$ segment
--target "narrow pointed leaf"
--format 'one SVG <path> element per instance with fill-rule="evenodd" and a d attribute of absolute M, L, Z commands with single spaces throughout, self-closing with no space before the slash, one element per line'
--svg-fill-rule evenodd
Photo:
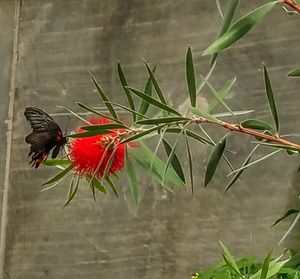
<path fill-rule="evenodd" d="M 148 72 L 151 79 L 156 92 L 160 100 L 163 104 L 167 105 L 167 102 L 162 91 L 154 74 L 154 73 L 151 68 L 148 64 L 148 63 L 145 62 L 145 66 L 146 66 Z"/>
<path fill-rule="evenodd" d="M 239 168 L 232 171 L 229 175 L 231 175 L 235 173 L 241 171 L 239 170 L 245 169 L 260 162 L 261 162 L 274 155 L 281 151 L 282 150 L 277 150 L 275 151 L 270 153 L 254 161 L 251 161 L 253 162 L 247 164 L 242 167 Z M 260 142 L 259 142 L 255 142 L 253 143 L 260 144 Z"/>
<path fill-rule="evenodd" d="M 181 121 L 187 121 L 190 119 L 183 117 L 165 117 L 163 118 L 155 118 L 144 120 L 137 121 L 136 124 L 145 125 L 152 125 L 166 123 L 170 123 L 175 122 L 177 123 Z"/>
<path fill-rule="evenodd" d="M 188 88 L 189 95 L 190 99 L 190 103 L 192 107 L 196 107 L 196 82 L 195 78 L 194 65 L 191 47 L 189 47 L 187 52 L 186 59 L 186 77 Z"/>
<path fill-rule="evenodd" d="M 67 159 L 58 158 L 54 159 L 48 158 L 43 162 L 44 165 L 51 166 L 58 166 L 56 165 L 62 166 L 69 165 L 71 164 L 71 160 Z"/>
<path fill-rule="evenodd" d="M 260 145 L 263 145 L 271 147 L 278 149 L 282 149 L 287 150 L 300 152 L 300 148 L 295 147 L 287 145 L 273 143 L 263 142 L 252 142 Z"/>
<path fill-rule="evenodd" d="M 81 126 L 80 128 L 87 131 L 99 131 L 104 130 L 117 129 L 121 129 L 125 128 L 126 129 L 127 127 L 121 124 L 115 123 L 107 123 L 109 124 L 93 125 Z"/>
<path fill-rule="evenodd" d="M 149 117 L 138 112 L 131 109 L 127 107 L 117 103 L 111 102 L 112 105 L 123 109 L 124 110 L 129 112 L 137 116 L 137 119 L 140 119 L 144 118 L 149 119 Z"/>
<path fill-rule="evenodd" d="M 279 272 L 279 271 L 284 265 L 286 263 L 290 260 L 289 259 L 281 261 L 277 261 L 279 260 L 278 258 L 273 260 L 269 263 L 268 273 L 267 271 L 266 279 L 272 278 L 272 276 L 273 276 Z M 259 279 L 261 276 L 262 271 L 260 268 L 260 270 L 256 272 L 256 273 L 249 277 L 249 279 Z"/>
<path fill-rule="evenodd" d="M 297 68 L 291 71 L 287 74 L 287 76 L 292 77 L 299 77 L 300 75 L 300 67 Z"/>
<path fill-rule="evenodd" d="M 97 82 L 96 80 L 90 72 L 90 75 L 93 81 L 102 100 L 106 106 L 108 110 L 111 114 L 113 118 L 118 119 L 118 117 L 113 107 L 109 102 L 110 102 L 104 91 L 102 90 L 100 86 Z"/>
<path fill-rule="evenodd" d="M 192 156 L 188 140 L 186 133 L 185 132 L 186 138 L 185 137 L 186 142 L 187 152 L 188 157 L 189 169 L 190 180 L 192 193 L 194 193 L 194 184 L 193 167 L 193 163 Z"/>
<path fill-rule="evenodd" d="M 129 90 L 142 99 L 143 99 L 149 103 L 157 107 L 158 108 L 162 109 L 166 111 L 174 114 L 177 115 L 181 116 L 181 114 L 174 109 L 167 105 L 161 102 L 140 91 L 130 87 L 128 87 Z"/>
<path fill-rule="evenodd" d="M 133 155 L 138 163 L 147 171 L 162 185 L 163 179 L 163 174 L 166 164 L 156 156 L 153 154 L 152 150 L 148 147 L 141 141 L 138 142 L 140 150 L 133 148 L 129 149 L 129 153 Z M 179 178 L 175 171 L 171 168 L 168 168 L 167 172 L 165 174 L 165 182 L 168 183 L 175 185 L 178 187 L 183 187 L 184 185 L 183 181 Z M 154 160 L 151 159 L 155 156 Z"/>
<path fill-rule="evenodd" d="M 235 12 L 239 3 L 239 0 L 230 0 L 230 1 L 226 9 L 226 11 L 224 17 L 223 22 L 218 38 L 220 38 L 229 28 L 234 17 Z M 210 65 L 212 66 L 216 60 L 217 59 L 218 53 L 214 53 L 212 57 Z"/>
<path fill-rule="evenodd" d="M 213 116 L 207 112 L 198 110 L 197 108 L 190 107 L 189 110 L 191 112 L 194 114 L 207 119 L 208 120 L 212 121 L 213 122 L 217 122 L 217 119 Z"/>
<path fill-rule="evenodd" d="M 137 179 L 135 171 L 132 163 L 129 157 L 127 149 L 126 150 L 126 169 L 125 169 L 127 177 L 130 187 L 132 195 L 136 204 L 138 203 L 139 192 Z"/>
<path fill-rule="evenodd" d="M 64 208 L 73 200 L 78 190 L 79 186 L 79 176 L 76 177 L 75 187 L 73 187 L 73 183 L 74 183 L 72 179 L 71 183 L 70 188 L 67 201 L 66 202 L 63 207 Z"/>
<path fill-rule="evenodd" d="M 103 193 L 107 193 L 106 189 L 104 187 L 99 180 L 95 177 L 91 178 L 92 177 L 87 177 L 87 180 L 94 188 Z"/>
<path fill-rule="evenodd" d="M 76 102 L 77 105 L 82 108 L 85 109 L 85 110 L 100 116 L 111 120 L 115 122 L 122 123 L 122 122 L 115 118 L 111 117 L 99 112 L 93 108 L 90 107 L 79 102 Z"/>
<path fill-rule="evenodd" d="M 211 144 L 211 142 L 205 138 L 189 130 L 185 129 L 185 134 L 189 137 L 194 139 L 199 142 L 203 144 Z M 174 133 L 178 134 L 180 133 L 182 129 L 180 128 L 168 128 L 167 127 L 166 132 L 170 133 Z"/>
<path fill-rule="evenodd" d="M 172 153 L 172 148 L 168 142 L 167 140 L 163 139 L 163 143 L 165 151 L 168 157 L 171 156 L 171 164 L 173 168 L 182 181 L 185 183 L 185 179 L 183 170 L 181 164 L 180 160 L 179 160 L 177 155 L 174 150 Z"/>
<path fill-rule="evenodd" d="M 70 165 L 63 170 L 50 179 L 43 183 L 42 185 L 47 185 L 52 184 L 60 180 L 73 169 L 73 165 Z"/>
<path fill-rule="evenodd" d="M 239 269 L 233 257 L 230 253 L 229 251 L 221 241 L 219 241 L 222 247 L 223 253 L 222 251 L 222 255 L 225 261 L 230 268 L 242 278 L 243 278 L 242 274 L 241 274 Z"/>
<path fill-rule="evenodd" d="M 236 77 L 234 77 L 234 78 L 228 81 L 217 93 L 220 99 L 223 100 L 228 94 L 232 88 L 236 81 Z M 207 111 L 210 112 L 219 104 L 219 102 L 218 100 L 214 98 L 209 103 Z"/>
<path fill-rule="evenodd" d="M 283 220 L 292 215 L 296 214 L 300 212 L 300 208 L 295 208 L 297 209 L 290 209 L 281 217 L 275 221 L 272 225 L 273 226 L 274 226 Z"/>
<path fill-rule="evenodd" d="M 241 18 L 236 22 L 220 37 L 211 45 L 204 51 L 203 55 L 213 54 L 221 51 L 227 48 L 249 32 L 255 25 L 259 23 L 262 19 L 279 1 L 273 1 L 261 6 L 250 12 Z"/>
<path fill-rule="evenodd" d="M 90 124 L 89 121 L 88 121 L 80 116 L 79 114 L 70 109 L 63 106 L 59 106 L 57 107 L 62 108 L 66 110 L 80 120 L 87 124 Z"/>
<path fill-rule="evenodd" d="M 65 137 L 74 138 L 81 138 L 95 136 L 103 134 L 107 134 L 112 132 L 112 131 L 101 129 L 103 130 L 91 130 L 87 132 L 82 132 L 68 135 Z"/>
<path fill-rule="evenodd" d="M 264 76 L 265 87 L 268 101 L 269 105 L 272 115 L 276 129 L 277 134 L 279 131 L 280 126 L 279 125 L 279 120 L 276 105 L 274 97 L 270 79 L 268 73 L 267 69 L 264 64 L 263 68 Z"/>
<path fill-rule="evenodd" d="M 110 187 L 113 193 L 114 193 L 117 198 L 119 197 L 117 190 L 112 180 L 111 180 L 107 175 L 105 179 L 106 181 Z"/>
<path fill-rule="evenodd" d="M 219 103 L 221 105 L 230 113 L 233 115 L 231 116 L 235 116 L 233 112 L 220 96 L 219 96 L 217 92 L 211 84 L 206 80 L 205 81 L 207 85 L 214 97 Z M 201 77 L 203 79 L 205 79 L 202 75 Z"/>
<path fill-rule="evenodd" d="M 105 168 L 102 176 L 101 183 L 102 185 L 104 181 L 104 179 L 107 179 L 112 165 L 115 159 L 116 154 L 119 146 L 117 143 L 116 145 L 112 145 L 113 150 L 112 150 L 111 154 L 110 154 L 105 166 Z"/>
<path fill-rule="evenodd" d="M 206 187 L 209 183 L 213 177 L 214 175 L 220 160 L 224 151 L 226 143 L 226 136 L 218 142 L 214 148 L 209 159 L 206 170 L 205 174 L 204 187 Z"/>
<path fill-rule="evenodd" d="M 244 166 L 248 165 L 251 159 L 251 157 L 256 150 L 259 146 L 260 145 L 256 145 L 247 157 L 242 165 L 242 170 L 241 168 L 240 171 L 236 172 L 236 173 L 232 179 L 231 180 L 226 187 L 224 192 L 227 192 L 234 184 L 239 178 L 242 174 L 244 172 L 245 168 L 243 168 Z"/>
<path fill-rule="evenodd" d="M 244 115 L 247 114 L 252 113 L 255 111 L 253 110 L 241 110 L 243 111 L 239 111 L 225 112 L 213 114 L 210 116 L 217 118 L 229 117 L 234 116 Z"/>
<path fill-rule="evenodd" d="M 244 172 L 245 168 L 242 169 L 234 175 L 234 176 L 226 187 L 224 192 L 227 192 L 234 184 L 239 178 L 242 174 Z M 249 157 L 244 163 L 242 166 L 243 167 L 249 163 L 251 159 L 251 157 Z"/>
<path fill-rule="evenodd" d="M 131 110 L 135 111 L 135 108 L 133 100 L 130 92 L 127 87 L 128 85 L 126 78 L 121 65 L 119 61 L 117 64 L 117 66 L 119 79 L 122 85 L 123 90 L 126 96 L 129 106 Z M 136 117 L 135 113 L 134 115 L 133 113 L 133 121 L 135 121 Z"/>
<path fill-rule="evenodd" d="M 149 108 L 150 103 L 142 99 L 140 105 L 139 110 L 139 114 L 140 114 L 137 118 L 137 120 L 140 120 L 144 118 Z M 152 90 L 153 85 L 152 80 L 150 74 L 147 81 L 147 82 L 144 89 L 144 93 L 150 96 L 152 96 L 152 94 L 153 88 Z M 152 71 L 154 74 L 156 67 L 156 66 L 155 65 Z"/>
<path fill-rule="evenodd" d="M 263 121 L 256 119 L 249 119 L 242 122 L 241 121 L 241 126 L 245 128 L 247 128 L 259 130 L 265 131 L 266 130 L 270 130 L 274 129 L 267 123 Z"/>
<path fill-rule="evenodd" d="M 260 276 L 260 279 L 266 279 L 268 274 L 269 268 L 270 263 L 273 251 L 272 249 L 267 255 L 264 260 Z"/>
<path fill-rule="evenodd" d="M 161 126 L 157 126 L 146 130 L 142 132 L 136 134 L 130 137 L 129 137 L 121 142 L 122 143 L 124 143 L 136 140 L 136 139 L 141 138 L 155 131 L 159 130 L 166 125 L 159 125 Z"/>

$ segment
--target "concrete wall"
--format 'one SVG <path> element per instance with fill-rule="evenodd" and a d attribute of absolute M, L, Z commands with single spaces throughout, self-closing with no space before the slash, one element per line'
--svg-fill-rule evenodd
<path fill-rule="evenodd" d="M 216 36 L 221 22 L 215 6 L 215 1 L 205 0 L 154 0 L 150 1 L 142 0 L 45 0 L 1 1 L 0 8 L 0 58 L 1 62 L 0 81 L 3 96 L 0 104 L 1 146 L 0 182 L 5 180 L 5 160 L 9 184 L 2 183 L 6 189 L 3 207 L 5 219 L 2 223 L 3 279 L 66 278 L 131 278 L 153 279 L 158 278 L 187 278 L 200 267 L 210 264 L 220 258 L 218 240 L 222 240 L 234 254 L 252 253 L 261 256 L 279 240 L 288 224 L 273 228 L 269 228 L 273 221 L 289 206 L 298 182 L 296 175 L 299 159 L 281 154 L 268 161 L 249 170 L 235 188 L 226 195 L 222 194 L 225 184 L 226 165 L 222 166 L 221 171 L 208 189 L 203 190 L 202 184 L 206 158 L 212 149 L 196 145 L 194 151 L 196 180 L 197 184 L 195 196 L 188 190 L 176 189 L 174 193 L 166 193 L 149 178 L 141 177 L 141 200 L 138 208 L 134 205 L 125 186 L 120 185 L 121 198 L 117 199 L 110 194 L 99 198 L 95 204 L 88 188 L 80 187 L 78 196 L 67 209 L 62 209 L 68 190 L 67 184 L 42 193 L 40 184 L 53 173 L 45 167 L 33 171 L 27 164 L 28 147 L 24 143 L 24 135 L 30 130 L 23 116 L 24 107 L 30 105 L 38 106 L 53 114 L 62 127 L 75 128 L 75 120 L 69 120 L 56 105 L 63 105 L 76 110 L 75 100 L 91 105 L 99 104 L 87 71 L 92 71 L 113 100 L 124 104 L 124 98 L 116 77 L 116 61 L 121 60 L 130 81 L 135 87 L 143 88 L 146 75 L 142 58 L 158 65 L 157 73 L 162 87 L 173 99 L 175 105 L 180 105 L 186 98 L 184 63 L 185 55 L 188 45 L 192 45 L 198 72 L 205 74 L 208 68 L 209 58 L 200 56 L 202 52 Z M 299 16 L 288 16 L 278 5 L 266 19 L 243 40 L 221 56 L 213 80 L 216 87 L 220 87 L 228 80 L 237 75 L 238 81 L 228 101 L 234 109 L 256 108 L 255 116 L 267 121 L 271 120 L 265 96 L 260 68 L 263 60 L 269 68 L 278 101 L 283 133 L 299 132 L 299 79 L 285 79 L 285 73 L 299 64 L 299 47 L 300 39 L 298 35 Z M 250 148 L 243 136 L 232 136 L 231 148 L 238 150 L 238 155 L 231 158 L 235 166 L 240 165 Z M 13 105 L 12 137 L 4 133 L 10 127 L 5 123 L 8 113 L 10 87 L 16 89 L 10 98 Z M 266 1 L 242 1 L 239 15 Z M 13 66 L 13 31 L 15 27 L 18 37 L 16 70 Z M 11 73 L 16 75 L 16 84 L 11 84 Z M 20 12 L 15 21 L 15 11 Z M 264 153 L 262 149 L 255 158 Z"/>

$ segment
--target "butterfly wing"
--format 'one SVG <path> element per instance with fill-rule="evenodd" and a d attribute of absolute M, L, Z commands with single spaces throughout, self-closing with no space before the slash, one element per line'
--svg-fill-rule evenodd
<path fill-rule="evenodd" d="M 26 107 L 24 113 L 25 117 L 29 122 L 33 130 L 33 132 L 25 137 L 26 142 L 31 145 L 29 155 L 31 159 L 32 166 L 36 168 L 46 159 L 51 149 L 54 148 L 52 154 L 52 158 L 57 157 L 61 146 L 66 143 L 66 138 L 62 136 L 61 128 L 58 125 L 47 113 L 40 109 L 35 107 Z"/>
<path fill-rule="evenodd" d="M 26 107 L 24 113 L 25 116 L 27 120 L 30 124 L 34 132 L 56 132 L 62 134 L 60 128 L 56 122 L 54 121 L 52 117 L 42 110 L 36 107 Z"/>

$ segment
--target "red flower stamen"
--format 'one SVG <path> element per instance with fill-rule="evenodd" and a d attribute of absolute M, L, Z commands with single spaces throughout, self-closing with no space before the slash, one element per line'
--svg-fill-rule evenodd
<path fill-rule="evenodd" d="M 119 137 L 118 133 L 124 133 L 125 129 L 112 129 L 113 133 L 109 133 L 104 135 L 100 135 L 82 138 L 73 139 L 70 145 L 70 158 L 73 162 L 74 166 L 76 172 L 81 175 L 92 176 L 95 174 L 95 177 L 99 179 L 103 176 L 105 170 L 108 162 L 111 156 L 113 155 L 112 163 L 107 173 L 109 175 L 120 171 L 124 168 L 125 162 L 125 152 L 126 144 L 119 144 Z M 92 124 L 104 124 L 111 123 L 111 121 L 107 119 L 103 118 L 94 118 L 88 120 Z M 86 131 L 79 128 L 76 132 L 78 133 Z"/>

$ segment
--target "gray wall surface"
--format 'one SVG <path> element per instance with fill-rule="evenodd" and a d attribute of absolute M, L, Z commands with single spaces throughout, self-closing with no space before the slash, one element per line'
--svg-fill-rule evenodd
<path fill-rule="evenodd" d="M 62 105 L 77 111 L 75 100 L 91 105 L 100 105 L 87 71 L 94 74 L 113 101 L 124 103 L 124 97 L 116 76 L 116 61 L 121 60 L 131 85 L 143 89 L 146 77 L 143 59 L 158 65 L 157 74 L 162 87 L 176 107 L 186 99 L 185 76 L 185 55 L 188 45 L 192 46 L 198 73 L 204 74 L 208 71 L 209 57 L 202 57 L 202 51 L 216 38 L 221 22 L 214 1 L 208 0 L 138 0 L 36 0 L 10 1 L 0 0 L 0 58 L 1 62 L 0 79 L 1 90 L 0 115 L 1 141 L 0 182 L 5 181 L 5 175 L 10 178 L 8 183 L 1 183 L 0 199 L 4 195 L 1 233 L 3 274 L 1 279 L 76 278 L 126 278 L 130 279 L 187 278 L 200 268 L 220 259 L 219 239 L 237 256 L 252 253 L 260 257 L 279 240 L 289 223 L 270 228 L 272 223 L 292 202 L 299 181 L 296 175 L 299 162 L 297 157 L 288 157 L 283 153 L 247 171 L 239 183 L 228 194 L 223 194 L 227 168 L 223 165 L 211 186 L 204 190 L 202 184 L 206 160 L 211 151 L 210 147 L 194 146 L 196 189 L 194 197 L 188 189 L 174 189 L 174 193 L 165 192 L 149 178 L 141 177 L 141 199 L 137 208 L 132 201 L 127 187 L 119 185 L 121 194 L 119 200 L 110 195 L 98 197 L 98 201 L 94 204 L 89 188 L 81 187 L 75 200 L 66 209 L 62 209 L 69 186 L 64 184 L 42 193 L 40 184 L 55 172 L 43 166 L 35 171 L 27 165 L 28 146 L 24 144 L 24 135 L 30 131 L 23 115 L 24 107 L 31 105 L 40 107 L 51 113 L 63 128 L 74 129 L 78 123 L 69 119 L 57 105 Z M 261 70 L 262 62 L 268 65 L 279 107 L 283 133 L 299 133 L 300 116 L 299 79 L 286 79 L 285 74 L 299 64 L 299 16 L 288 16 L 278 5 L 249 35 L 220 57 L 212 82 L 218 88 L 234 76 L 238 76 L 238 81 L 227 101 L 236 110 L 247 108 L 257 110 L 253 116 L 272 122 L 265 96 Z M 230 157 L 237 168 L 251 147 L 246 143 L 250 138 L 237 135 L 231 137 L 231 148 L 237 151 L 238 155 Z M 267 1 L 241 1 L 238 16 Z M 17 38 L 16 70 L 13 66 L 13 36 Z M 9 102 L 13 105 L 13 120 L 7 119 Z M 261 149 L 254 158 L 261 156 L 266 150 Z M 8 132 L 12 123 L 12 135 Z M 179 153 L 186 154 L 182 148 Z"/>

